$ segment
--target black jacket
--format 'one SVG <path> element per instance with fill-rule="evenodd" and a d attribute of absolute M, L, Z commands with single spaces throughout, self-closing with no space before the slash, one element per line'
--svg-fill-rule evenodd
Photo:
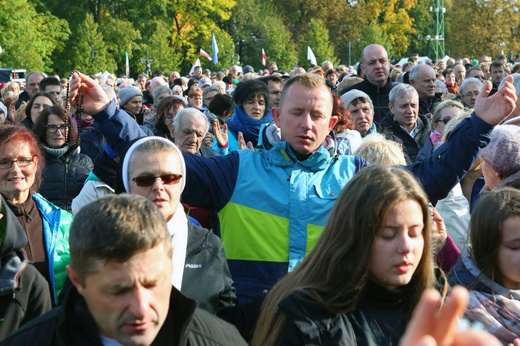
<path fill-rule="evenodd" d="M 424 115 L 418 114 L 417 124 L 418 128 L 418 132 L 415 137 L 415 139 L 411 137 L 409 133 L 400 126 L 398 122 L 394 119 L 394 115 L 390 112 L 382 121 L 380 125 L 388 133 L 390 133 L 401 140 L 403 145 L 403 149 L 410 159 L 412 163 L 415 161 L 420 149 L 423 147 L 425 140 L 430 130 L 428 120 Z"/>
<path fill-rule="evenodd" d="M 4 238 L 0 248 L 0 341 L 27 322 L 43 314 L 51 309 L 51 300 L 48 283 L 43 277 L 29 262 L 22 248 L 28 241 L 24 230 L 14 214 L 6 204 L 2 197 L 0 197 L 3 217 L 0 221 L 0 228 L 5 230 Z"/>
<path fill-rule="evenodd" d="M 17 332 L 0 344 L 2 346 L 9 345 L 18 346 L 22 345 L 59 346 L 102 346 L 99 332 L 87 309 L 86 303 L 73 286 L 67 294 L 64 304 L 26 325 Z M 173 346 L 196 345 L 234 346 L 247 345 L 240 336 L 234 327 L 203 310 L 196 308 L 196 302 L 187 298 L 173 287 L 170 298 L 168 315 L 152 345 L 169 345 Z"/>
<path fill-rule="evenodd" d="M 295 292 L 280 303 L 279 308 L 287 318 L 278 345 L 333 345 L 337 346 L 372 345 L 398 345 L 399 340 L 404 333 L 411 309 L 408 299 L 410 295 L 408 286 L 393 290 L 388 289 L 368 281 L 365 293 L 355 310 L 348 313 L 335 315 L 328 312 L 318 304 L 314 302 L 302 291 Z"/>
<path fill-rule="evenodd" d="M 380 123 L 386 114 L 390 112 L 388 105 L 389 103 L 389 93 L 393 87 L 392 83 L 388 81 L 383 87 L 378 87 L 369 82 L 367 79 L 366 79 L 361 82 L 349 87 L 344 91 L 345 93 L 353 89 L 360 90 L 364 92 L 371 98 L 374 108 L 374 119 L 373 119 L 375 123 Z"/>
<path fill-rule="evenodd" d="M 30 96 L 28 94 L 26 90 L 24 90 L 24 91 L 20 93 L 18 99 L 15 104 L 15 109 L 18 110 L 23 103 L 26 103 L 30 100 Z"/>
<path fill-rule="evenodd" d="M 236 293 L 231 276 L 222 244 L 219 238 L 209 230 L 199 227 L 190 222 L 188 225 L 188 234 L 187 249 L 181 291 L 182 293 L 198 302 L 198 306 L 215 315 L 220 310 L 235 306 L 237 302 Z"/>
<path fill-rule="evenodd" d="M 46 163 L 42 178 L 42 182 L 39 193 L 48 200 L 57 206 L 68 211 L 71 211 L 72 200 L 78 195 L 83 187 L 84 183 L 94 166 L 91 159 L 77 150 L 71 149 L 59 158 L 48 153 L 45 155 Z"/>

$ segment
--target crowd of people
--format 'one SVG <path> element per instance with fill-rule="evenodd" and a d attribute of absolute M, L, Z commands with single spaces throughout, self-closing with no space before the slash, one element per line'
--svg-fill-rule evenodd
<path fill-rule="evenodd" d="M 108 75 L 88 76 L 76 71 L 62 79 L 35 71 L 27 74 L 25 86 L 11 81 L 2 87 L 0 138 L 0 292 L 1 306 L 0 345 L 38 344 L 43 345 L 243 345 L 520 345 L 520 117 L 520 65 L 486 57 L 419 63 L 416 55 L 402 66 L 391 66 L 385 47 L 373 43 L 365 47 L 358 67 L 333 66 L 329 61 L 305 71 L 300 66 L 286 73 L 273 62 L 256 74 L 251 66 L 236 66 L 215 73 L 198 67 L 186 78 L 176 72 L 137 76 L 136 80 Z M 464 323 L 481 328 L 461 328 Z"/>

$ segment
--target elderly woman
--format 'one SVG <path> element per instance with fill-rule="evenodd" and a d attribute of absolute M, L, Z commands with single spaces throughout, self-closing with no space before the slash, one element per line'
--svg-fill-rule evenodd
<path fill-rule="evenodd" d="M 39 191 L 42 196 L 59 207 L 66 210 L 71 211 L 72 200 L 79 194 L 86 180 L 93 168 L 93 163 L 89 156 L 80 153 L 78 132 L 75 127 L 71 125 L 71 118 L 63 108 L 59 106 L 53 106 L 45 109 L 40 115 L 33 128 L 33 131 L 40 140 L 45 153 L 46 168 L 43 172 L 43 181 Z"/>
<path fill-rule="evenodd" d="M 122 162 L 122 179 L 126 191 L 146 197 L 157 205 L 166 221 L 175 251 L 172 258 L 175 269 L 172 280 L 173 285 L 186 295 L 198 301 L 200 307 L 214 314 L 234 306 L 236 302 L 236 296 L 223 248 L 220 239 L 209 230 L 198 227 L 189 221 L 180 202 L 180 197 L 185 184 L 186 172 L 183 156 L 180 150 L 170 140 L 160 137 L 145 137 L 134 143 L 128 150 Z"/>
<path fill-rule="evenodd" d="M 25 125 L 28 129 L 32 129 L 38 118 L 40 114 L 45 108 L 56 105 L 55 99 L 51 94 L 44 92 L 36 92 L 26 105 L 25 110 L 25 119 L 21 120 L 21 124 Z"/>
<path fill-rule="evenodd" d="M 261 125 L 271 123 L 273 120 L 271 113 L 267 106 L 268 96 L 268 90 L 266 84 L 256 79 L 240 82 L 233 93 L 233 98 L 236 104 L 233 116 L 227 120 L 227 127 L 224 128 L 224 133 L 228 135 L 222 138 L 219 125 L 215 129 L 215 140 L 212 147 L 223 155 L 239 149 L 238 140 L 239 134 L 243 134 L 243 138 L 246 143 L 251 142 L 254 148 L 257 144 L 260 131 Z"/>
<path fill-rule="evenodd" d="M 168 96 L 161 101 L 157 108 L 156 113 L 156 121 L 152 129 L 155 136 L 159 136 L 167 138 L 173 140 L 170 131 L 176 115 L 180 111 L 188 106 L 187 100 L 182 96 L 174 95 L 172 96 Z"/>
<path fill-rule="evenodd" d="M 473 108 L 475 104 L 477 98 L 483 85 L 483 83 L 480 79 L 476 78 L 467 78 L 461 83 L 460 88 L 459 95 L 461 100 L 466 108 Z"/>
<path fill-rule="evenodd" d="M 41 177 L 44 164 L 44 158 L 37 139 L 29 130 L 21 126 L 8 126 L 0 126 L 0 193 L 4 198 L 7 205 L 14 213 L 24 229 L 28 238 L 28 242 L 24 249 L 29 259 L 48 282 L 55 302 L 63 287 L 67 275 L 65 270 L 70 258 L 69 254 L 68 233 L 72 218 L 71 214 L 57 207 L 36 193 L 41 182 Z"/>

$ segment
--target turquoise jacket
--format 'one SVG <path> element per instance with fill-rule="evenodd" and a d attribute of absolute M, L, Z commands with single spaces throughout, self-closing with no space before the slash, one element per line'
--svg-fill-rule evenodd
<path fill-rule="evenodd" d="M 49 262 L 49 274 L 53 291 L 54 303 L 57 304 L 57 299 L 62 290 L 67 277 L 66 267 L 70 262 L 69 241 L 69 231 L 72 221 L 72 214 L 64 210 L 59 208 L 47 200 L 39 194 L 36 193 L 31 196 L 35 202 L 37 207 L 41 214 L 43 222 L 43 229 L 46 249 Z"/>

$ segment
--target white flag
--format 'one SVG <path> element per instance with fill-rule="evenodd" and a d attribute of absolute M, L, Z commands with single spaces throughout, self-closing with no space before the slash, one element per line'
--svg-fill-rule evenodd
<path fill-rule="evenodd" d="M 200 61 L 200 60 L 198 57 L 196 61 L 194 64 L 191 69 L 189 73 L 190 76 L 193 75 L 195 67 L 200 66 L 201 66 Z"/>
<path fill-rule="evenodd" d="M 307 58 L 311 63 L 312 65 L 317 66 L 317 61 L 315 56 L 310 46 L 308 46 L 307 57 Z"/>

